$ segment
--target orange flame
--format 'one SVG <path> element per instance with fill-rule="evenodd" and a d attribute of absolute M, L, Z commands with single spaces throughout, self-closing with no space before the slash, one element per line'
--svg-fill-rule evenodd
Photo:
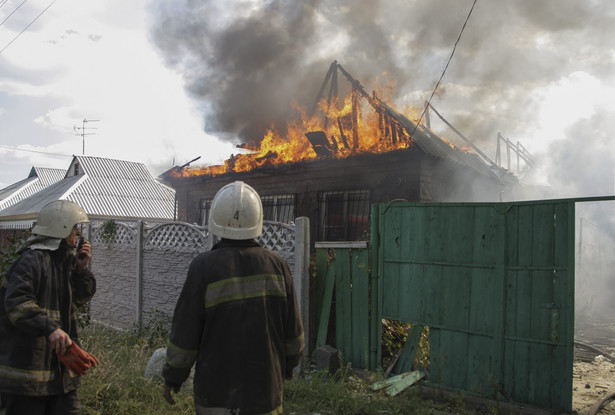
<path fill-rule="evenodd" d="M 224 164 L 202 167 L 191 167 L 181 170 L 177 169 L 170 172 L 172 177 L 214 176 L 231 172 L 245 172 L 259 167 L 293 163 L 321 158 L 344 158 L 354 154 L 370 152 L 379 153 L 408 148 L 411 142 L 408 134 L 404 129 L 396 127 L 394 123 L 386 122 L 369 105 L 362 101 L 358 109 L 356 130 L 358 138 L 357 142 L 353 142 L 352 115 L 352 99 L 349 95 L 338 109 L 337 102 L 328 105 L 324 99 L 319 104 L 320 110 L 326 114 L 328 120 L 325 128 L 322 118 L 308 116 L 305 110 L 296 105 L 292 105 L 300 116 L 298 120 L 287 123 L 287 134 L 284 138 L 271 127 L 260 142 L 260 147 L 247 154 L 232 155 Z M 318 154 L 306 134 L 311 131 L 323 131 L 329 141 L 327 155 Z M 406 108 L 407 117 L 417 120 L 422 111 L 417 108 Z"/>

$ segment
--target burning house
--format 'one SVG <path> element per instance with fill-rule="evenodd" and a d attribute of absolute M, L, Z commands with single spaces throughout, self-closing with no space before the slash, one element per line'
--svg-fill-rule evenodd
<path fill-rule="evenodd" d="M 212 199 L 219 188 L 232 181 L 242 180 L 254 187 L 262 197 L 266 220 L 289 222 L 302 215 L 310 218 L 311 243 L 317 241 L 352 241 L 367 240 L 371 204 L 401 200 L 409 202 L 438 202 L 501 201 L 503 194 L 511 192 L 517 181 L 514 176 L 491 161 L 476 147 L 455 130 L 468 144 L 467 148 L 456 147 L 433 132 L 429 127 L 429 120 L 413 121 L 384 102 L 375 92 L 370 95 L 338 62 L 332 62 L 311 110 L 301 115 L 301 121 L 289 122 L 288 131 L 283 134 L 271 131 L 256 145 L 240 145 L 242 154 L 233 155 L 222 165 L 202 167 L 177 166 L 164 173 L 162 178 L 176 190 L 178 220 L 206 225 Z M 346 96 L 338 92 L 338 73 L 348 81 L 345 85 L 348 90 Z"/>

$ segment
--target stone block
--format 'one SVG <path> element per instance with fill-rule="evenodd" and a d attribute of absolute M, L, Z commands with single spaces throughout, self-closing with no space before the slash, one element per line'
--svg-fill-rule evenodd
<path fill-rule="evenodd" d="M 325 345 L 320 347 L 316 350 L 317 362 L 316 362 L 318 370 L 327 369 L 332 374 L 336 372 L 340 367 L 340 362 L 339 351 L 331 346 Z"/>

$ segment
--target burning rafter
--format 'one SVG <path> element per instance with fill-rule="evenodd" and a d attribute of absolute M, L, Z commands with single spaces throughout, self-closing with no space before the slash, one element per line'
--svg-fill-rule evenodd
<path fill-rule="evenodd" d="M 436 157 L 450 159 L 462 164 L 468 165 L 487 174 L 494 174 L 476 155 L 457 148 L 435 134 L 427 126 L 416 123 L 404 115 L 394 110 L 377 96 L 375 90 L 372 95 L 335 60 L 331 65 L 321 86 L 314 104 L 309 113 L 305 114 L 298 109 L 301 114 L 301 121 L 288 122 L 288 133 L 284 138 L 271 129 L 262 140 L 259 147 L 241 145 L 237 147 L 249 150 L 247 154 L 232 155 L 223 166 L 212 166 L 201 168 L 175 169 L 170 173 L 175 176 L 216 175 L 231 172 L 249 171 L 255 168 L 311 160 L 319 158 L 344 158 L 355 154 L 368 152 L 379 153 L 408 148 L 415 144 L 424 151 Z M 337 70 L 351 83 L 352 93 L 341 102 L 338 93 Z M 360 99 L 365 99 L 375 113 L 361 116 Z M 498 167 L 474 146 L 491 167 Z M 324 112 L 324 121 L 315 116 L 317 108 Z M 326 101 L 323 97 L 328 84 L 329 88 Z"/>

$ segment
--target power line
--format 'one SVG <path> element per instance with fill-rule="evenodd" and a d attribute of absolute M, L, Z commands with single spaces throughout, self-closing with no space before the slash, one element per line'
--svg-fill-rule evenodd
<path fill-rule="evenodd" d="M 0 24 L 1 26 L 4 23 L 18 10 L 27 0 L 24 0 L 21 4 L 14 9 Z"/>
<path fill-rule="evenodd" d="M 454 45 L 453 49 L 444 69 L 438 81 L 435 86 L 427 103 L 411 135 L 412 136 L 418 127 L 424 117 L 425 113 L 428 109 L 437 89 L 439 86 L 453 57 L 457 46 L 460 40 L 475 6 L 477 0 L 474 1 L 459 34 L 459 35 Z"/>
<path fill-rule="evenodd" d="M 70 155 L 54 153 L 40 151 L 23 149 L 19 148 L 2 145 L 0 145 L 0 148 L 4 148 L 16 151 L 22 151 L 36 153 L 49 155 L 65 157 L 72 157 L 74 156 Z"/>
<path fill-rule="evenodd" d="M 55 0 L 54 0 L 31 22 L 18 34 L 6 45 L 1 49 L 0 48 L 0 53 L 1 53 L 7 48 L 22 34 L 43 14 L 44 13 L 57 1 Z"/>

